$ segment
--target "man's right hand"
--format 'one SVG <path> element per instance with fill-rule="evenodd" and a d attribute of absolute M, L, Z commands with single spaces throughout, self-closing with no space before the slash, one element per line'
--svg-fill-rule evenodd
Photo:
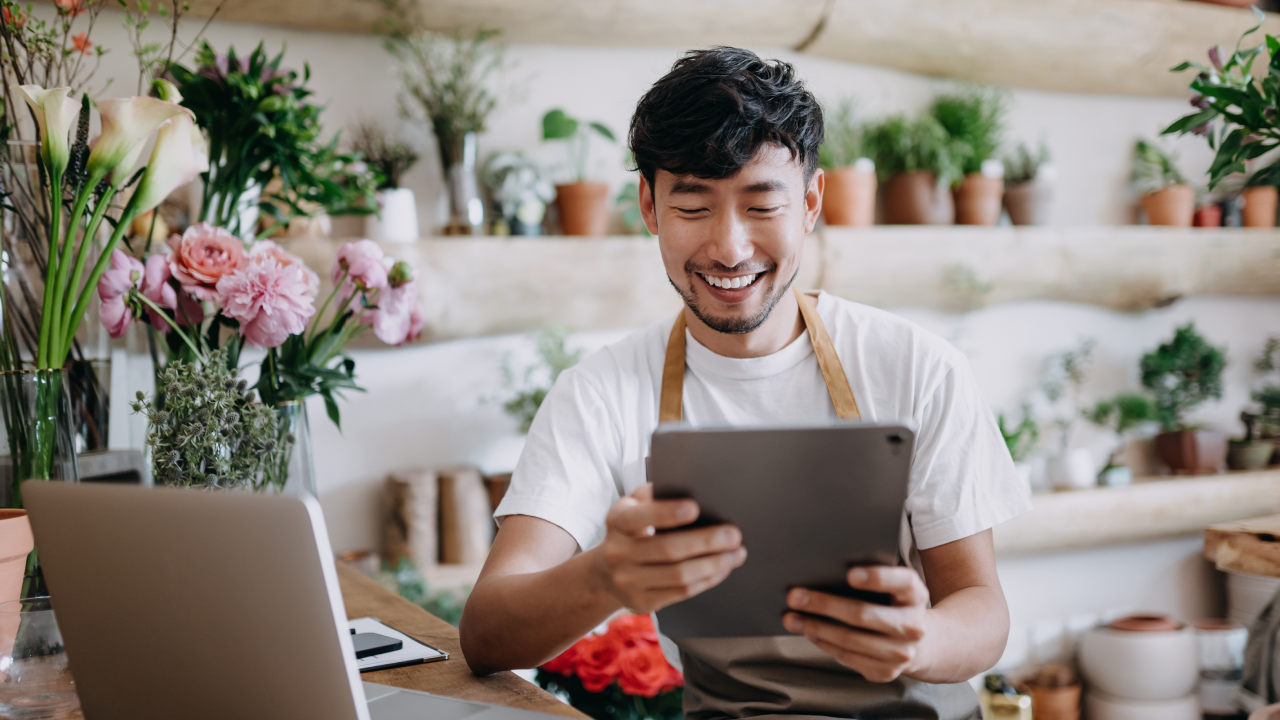
<path fill-rule="evenodd" d="M 645 484 L 615 505 L 607 515 L 607 536 L 596 549 L 595 568 L 608 590 L 627 608 L 635 612 L 647 613 L 699 594 L 719 584 L 747 559 L 740 529 L 727 524 L 667 533 L 655 531 L 686 526 L 698 517 L 700 509 L 694 500 L 653 500 L 652 484 Z"/>

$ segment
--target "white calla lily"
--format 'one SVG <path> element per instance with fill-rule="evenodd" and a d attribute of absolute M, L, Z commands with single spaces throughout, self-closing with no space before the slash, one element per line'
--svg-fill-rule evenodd
<path fill-rule="evenodd" d="M 69 136 L 81 109 L 81 102 L 68 98 L 70 87 L 51 88 L 47 90 L 37 85 L 12 85 L 16 92 L 22 95 L 33 110 L 39 126 L 39 132 L 42 145 L 41 154 L 49 172 L 60 175 L 66 167 L 69 160 Z"/>
<path fill-rule="evenodd" d="M 183 101 L 183 97 L 176 86 L 171 82 L 165 79 L 157 79 L 153 81 L 153 85 L 158 95 L 162 100 L 179 104 Z"/>
<path fill-rule="evenodd" d="M 134 212 L 141 214 L 157 206 L 175 189 L 190 182 L 209 169 L 208 151 L 205 139 L 189 114 L 181 113 L 168 120 L 161 126 L 151 155 L 133 201 Z"/>
<path fill-rule="evenodd" d="M 157 127 L 171 118 L 183 115 L 190 115 L 190 111 L 171 102 L 149 97 L 129 97 L 102 101 L 98 103 L 102 124 L 102 131 L 88 158 L 88 170 L 91 176 L 103 177 L 121 165 L 132 156 L 135 162 L 140 152 L 138 148 Z M 129 167 L 121 173 L 112 174 L 113 184 L 124 181 L 133 167 Z"/>

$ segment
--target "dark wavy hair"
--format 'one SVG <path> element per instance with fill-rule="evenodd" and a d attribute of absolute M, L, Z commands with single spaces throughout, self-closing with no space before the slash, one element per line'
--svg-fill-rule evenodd
<path fill-rule="evenodd" d="M 825 137 L 822 107 L 797 76 L 792 64 L 777 60 L 764 60 L 751 51 L 728 46 L 687 52 L 639 101 L 630 125 L 629 140 L 636 167 L 653 187 L 656 170 L 708 179 L 730 178 L 752 159 L 763 144 L 768 143 L 784 147 L 803 165 L 806 185 L 818 165 L 818 149 Z"/>

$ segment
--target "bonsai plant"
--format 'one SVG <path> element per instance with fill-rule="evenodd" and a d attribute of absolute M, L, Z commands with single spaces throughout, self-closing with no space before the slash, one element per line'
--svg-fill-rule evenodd
<path fill-rule="evenodd" d="M 1023 482 L 1029 488 L 1031 484 L 1031 464 L 1026 460 L 1037 444 L 1039 437 L 1039 426 L 1033 416 L 1029 405 L 1024 404 L 1022 408 L 1022 417 L 1018 425 L 1010 427 L 1007 423 L 1005 415 L 1001 412 L 997 417 L 998 427 L 1013 460 L 1015 468 Z"/>
<path fill-rule="evenodd" d="M 913 121 L 902 115 L 892 116 L 866 129 L 865 142 L 875 164 L 879 180 L 884 188 L 884 221 L 889 224 L 923 224 L 948 225 L 954 223 L 954 206 L 949 188 L 961 174 L 960 158 L 949 135 L 932 115 L 925 114 Z"/>
<path fill-rule="evenodd" d="M 963 176 L 955 187 L 956 211 L 956 224 L 993 226 L 999 221 L 1004 184 L 1002 163 L 994 157 L 1001 141 L 1006 103 L 1005 97 L 997 91 L 974 89 L 960 93 L 942 96 L 936 99 L 931 112 L 953 141 L 959 154 Z"/>
<path fill-rule="evenodd" d="M 1142 383 L 1154 396 L 1155 417 L 1164 431 L 1155 437 L 1155 447 L 1162 461 L 1176 473 L 1204 474 L 1217 472 L 1227 455 L 1227 438 L 1220 432 L 1186 424 L 1186 413 L 1210 398 L 1220 399 L 1222 395 L 1222 373 L 1226 363 L 1224 350 L 1211 345 L 1196 331 L 1193 322 L 1176 329 L 1174 338 L 1142 357 L 1140 365 Z"/>
<path fill-rule="evenodd" d="M 1230 55 L 1220 45 L 1209 48 L 1207 65 L 1190 61 L 1184 62 L 1173 68 L 1173 73 L 1193 69 L 1198 72 L 1190 84 L 1194 111 L 1174 122 L 1162 133 L 1183 135 L 1191 133 L 1205 137 L 1216 154 L 1210 169 L 1209 189 L 1213 189 L 1227 176 L 1248 171 L 1250 162 L 1267 154 L 1280 144 L 1280 121 L 1276 109 L 1280 102 L 1280 40 L 1267 34 L 1263 44 L 1250 48 L 1240 47 L 1245 38 L 1261 29 L 1265 15 L 1253 7 L 1259 23 L 1241 35 Z M 1252 173 L 1243 193 L 1245 226 L 1275 226 L 1276 186 L 1280 181 L 1280 158 L 1272 156 L 1266 165 Z M 1253 71 L 1254 60 L 1265 49 L 1270 59 L 1262 73 L 1255 75 Z"/>
<path fill-rule="evenodd" d="M 1100 484 L 1107 486 L 1121 486 L 1131 484 L 1133 470 L 1119 461 L 1119 457 L 1126 444 L 1126 437 L 1129 432 L 1145 423 L 1155 419 L 1155 412 L 1150 399 L 1143 395 L 1132 393 L 1123 393 L 1111 399 L 1101 401 L 1091 408 L 1085 411 L 1085 417 L 1091 422 L 1110 431 L 1116 436 L 1117 445 L 1108 457 L 1107 463 L 1099 474 Z"/>
<path fill-rule="evenodd" d="M 868 157 L 863 124 L 857 121 L 852 100 L 846 99 L 826 118 L 825 139 L 819 150 L 819 165 L 824 169 L 825 183 L 823 202 L 823 215 L 829 225 L 865 227 L 874 224 L 876 192 L 875 162 Z"/>
<path fill-rule="evenodd" d="M 1047 225 L 1047 217 L 1051 199 L 1054 176 L 1047 145 L 1042 141 L 1034 153 L 1024 143 L 1019 143 L 1003 162 L 1005 173 L 1004 207 L 1013 225 Z"/>
<path fill-rule="evenodd" d="M 1041 391 L 1047 400 L 1060 411 L 1053 423 L 1059 430 L 1059 442 L 1057 452 L 1048 459 L 1047 468 L 1050 481 L 1056 488 L 1076 489 L 1094 486 L 1097 478 L 1094 462 L 1088 448 L 1072 448 L 1075 426 L 1081 416 L 1080 397 L 1095 346 L 1093 339 L 1084 339 L 1075 348 L 1057 354 L 1050 358 L 1047 372 L 1041 384 Z"/>
<path fill-rule="evenodd" d="M 490 189 L 501 220 L 506 223 L 510 234 L 521 236 L 537 236 L 541 234 L 547 204 L 555 198 L 555 191 L 542 166 L 521 153 L 505 152 L 491 157 L 484 166 L 483 177 L 485 183 Z"/>
<path fill-rule="evenodd" d="M 378 122 L 362 121 L 352 129 L 349 149 L 375 170 L 378 178 L 377 200 L 379 213 L 366 217 L 365 232 L 371 239 L 395 242 L 414 242 L 419 238 L 416 203 L 413 191 L 401 185 L 402 177 L 419 159 L 418 154 L 406 143 L 392 139 Z"/>
<path fill-rule="evenodd" d="M 616 139 L 612 131 L 600 122 L 583 122 L 569 116 L 559 108 L 546 112 L 542 120 L 544 140 L 565 140 L 574 181 L 556 186 L 563 235 L 603 236 L 607 230 L 608 210 L 608 183 L 587 181 L 588 162 L 591 135 L 597 135 L 613 143 Z"/>
<path fill-rule="evenodd" d="M 1132 186 L 1141 199 L 1141 203 L 1151 225 L 1190 227 L 1194 212 L 1195 192 L 1177 167 L 1175 156 L 1152 143 L 1139 139 L 1135 144 Z"/>

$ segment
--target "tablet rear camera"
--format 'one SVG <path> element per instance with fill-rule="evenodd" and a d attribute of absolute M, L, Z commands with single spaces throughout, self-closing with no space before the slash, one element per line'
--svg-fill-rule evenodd
<path fill-rule="evenodd" d="M 892 434 L 888 435 L 887 439 L 890 445 L 896 446 L 900 446 L 904 443 L 905 439 L 901 434 L 897 433 Z"/>

